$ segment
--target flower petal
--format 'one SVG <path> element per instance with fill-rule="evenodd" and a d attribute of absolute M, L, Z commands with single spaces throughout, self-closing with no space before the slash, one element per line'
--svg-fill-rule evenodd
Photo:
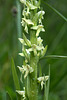
<path fill-rule="evenodd" d="M 19 68 L 20 72 L 24 73 L 24 69 L 22 67 L 18 66 L 17 67 Z"/>
<path fill-rule="evenodd" d="M 32 4 L 28 2 L 26 2 L 27 7 L 29 7 L 29 9 L 33 10 L 38 8 Z"/>
<path fill-rule="evenodd" d="M 20 56 L 24 57 L 24 54 L 23 53 L 19 53 Z"/>
<path fill-rule="evenodd" d="M 26 4 L 26 0 L 20 0 L 20 2 Z"/>
<path fill-rule="evenodd" d="M 25 93 L 25 91 L 22 91 L 16 90 L 17 93 L 21 95 L 24 95 Z"/>
<path fill-rule="evenodd" d="M 29 25 L 34 25 L 34 24 L 30 19 L 22 18 L 23 22 L 24 21 Z"/>

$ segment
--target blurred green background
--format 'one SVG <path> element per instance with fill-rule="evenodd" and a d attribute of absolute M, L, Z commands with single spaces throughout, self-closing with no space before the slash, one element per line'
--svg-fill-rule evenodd
<path fill-rule="evenodd" d="M 22 63 L 22 58 L 18 56 L 18 51 L 19 53 L 21 47 L 18 46 L 18 37 L 22 37 L 21 33 L 19 36 L 19 32 L 18 30 L 22 27 L 18 28 L 20 24 L 18 24 L 18 7 L 16 1 L 17 0 L 0 0 L 0 100 L 7 100 L 6 96 L 7 90 L 11 96 L 12 96 L 13 100 L 17 100 L 16 99 L 15 89 L 14 84 L 11 69 L 11 57 L 13 57 L 15 62 L 16 67 L 19 63 L 20 66 Z M 44 40 L 43 43 L 45 47 L 46 43 L 48 46 L 47 54 L 45 55 L 60 55 L 67 56 L 67 22 L 54 11 L 49 7 L 46 5 L 45 5 L 43 1 L 45 1 L 49 4 L 55 8 L 67 18 L 67 0 L 40 0 L 42 1 L 41 6 L 46 13 L 45 12 L 43 23 L 46 31 L 45 33 L 41 33 L 40 35 L 43 39 Z M 46 59 L 42 59 L 40 62 L 42 66 L 43 73 L 46 73 L 47 75 L 49 64 L 50 64 L 51 79 L 50 80 L 50 89 L 49 100 L 67 100 L 67 58 L 44 58 Z M 17 69 L 17 72 L 20 79 L 20 77 L 19 72 Z M 23 7 L 22 6 L 24 5 L 20 5 L 22 10 Z M 19 21 L 20 23 L 20 20 Z"/>

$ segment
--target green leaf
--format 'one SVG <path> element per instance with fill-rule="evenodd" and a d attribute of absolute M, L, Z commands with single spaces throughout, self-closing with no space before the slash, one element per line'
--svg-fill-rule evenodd
<path fill-rule="evenodd" d="M 8 98 L 12 98 L 11 99 L 12 100 L 16 99 L 16 94 L 14 90 L 13 91 L 12 87 L 8 86 L 6 88 L 6 97 Z M 9 99 L 8 99 L 8 100 L 9 100 Z"/>
<path fill-rule="evenodd" d="M 2 100 L 7 100 L 6 97 L 6 91 L 3 91 L 2 96 Z"/>
<path fill-rule="evenodd" d="M 21 43 L 24 44 L 24 40 L 22 38 L 18 38 Z"/>
<path fill-rule="evenodd" d="M 44 94 L 44 100 L 48 100 L 49 92 L 50 79 L 50 64 L 49 66 L 49 77 L 47 82 L 45 81 Z"/>
<path fill-rule="evenodd" d="M 46 82 L 45 80 L 44 92 L 44 100 L 46 100 L 46 98 L 47 94 L 46 96 L 47 92 Z"/>
<path fill-rule="evenodd" d="M 6 96 L 7 94 L 7 100 L 12 100 L 12 99 L 9 93 L 7 92 Z"/>
<path fill-rule="evenodd" d="M 48 46 L 46 45 L 41 54 L 41 57 L 42 59 L 44 58 L 43 56 L 46 54 L 47 48 Z M 43 58 L 42 58 L 43 57 Z"/>
<path fill-rule="evenodd" d="M 18 78 L 15 66 L 13 58 L 11 60 L 12 65 L 11 66 L 13 78 L 16 90 L 20 90 L 20 87 Z"/>
<path fill-rule="evenodd" d="M 51 54 L 56 48 L 60 42 L 61 40 L 62 42 L 62 39 L 67 30 L 66 31 L 67 27 L 67 23 L 65 22 L 62 26 L 59 32 L 55 38 L 54 39 L 49 50 L 48 49 L 48 53 L 50 50 Z"/>
<path fill-rule="evenodd" d="M 48 100 L 49 93 L 49 89 L 50 81 L 50 64 L 49 66 L 49 78 L 47 82 L 47 94 L 46 95 L 47 99 L 45 100 Z"/>
<path fill-rule="evenodd" d="M 56 81 L 57 82 L 54 82 L 50 88 L 51 92 L 54 88 L 56 88 L 58 84 L 62 82 L 62 81 L 67 75 L 67 70 L 59 77 L 58 78 Z"/>
<path fill-rule="evenodd" d="M 67 58 L 67 56 L 63 56 L 55 55 L 49 55 L 45 57 L 56 58 Z"/>
<path fill-rule="evenodd" d="M 67 59 L 67 56 L 63 56 L 55 55 L 49 55 L 45 56 L 39 60 L 42 60 L 46 58 L 56 59 L 55 58 L 57 59 L 60 58 Z"/>
<path fill-rule="evenodd" d="M 11 66 L 13 78 L 16 90 L 20 90 L 20 87 L 18 78 L 15 66 L 13 58 L 11 60 L 12 66 Z M 18 93 L 17 95 L 17 99 L 20 100 L 21 100 L 21 97 Z"/>
<path fill-rule="evenodd" d="M 45 2 L 42 0 L 44 4 L 48 6 L 50 8 L 57 14 L 63 19 L 67 22 L 67 18 L 58 11 L 53 7 L 49 4 Z"/>

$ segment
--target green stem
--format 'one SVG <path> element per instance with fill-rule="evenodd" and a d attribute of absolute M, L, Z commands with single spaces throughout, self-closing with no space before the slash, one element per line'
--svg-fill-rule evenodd
<path fill-rule="evenodd" d="M 21 9 L 20 2 L 17 0 L 16 0 L 17 10 L 17 30 L 18 36 L 17 34 L 18 38 L 20 38 L 22 37 L 21 24 Z M 22 47 L 19 41 L 18 42 L 18 53 L 22 51 L 22 48 L 20 47 Z M 22 60 L 21 57 L 18 56 L 18 60 L 20 61 L 18 61 L 20 65 L 22 64 Z"/>
<path fill-rule="evenodd" d="M 29 76 L 28 77 L 28 86 L 29 90 L 28 88 L 28 94 L 29 100 L 37 100 L 38 91 L 37 86 L 37 67 L 38 59 L 36 55 L 35 57 L 33 53 L 31 53 L 30 61 L 30 65 L 34 70 L 34 72 Z M 30 39 L 32 44 L 36 44 L 37 42 L 36 41 L 36 37 L 35 33 L 31 31 L 32 34 L 30 34 Z"/>
<path fill-rule="evenodd" d="M 37 92 L 38 94 L 37 85 L 37 64 L 38 60 L 37 62 L 37 56 L 33 56 L 35 55 L 31 53 L 31 56 L 30 65 L 34 70 L 33 75 L 32 73 L 31 84 L 31 96 L 30 100 L 37 100 Z M 34 32 L 31 32 L 30 39 L 32 44 L 37 44 L 37 43 L 36 40 L 37 42 L 36 36 Z"/>

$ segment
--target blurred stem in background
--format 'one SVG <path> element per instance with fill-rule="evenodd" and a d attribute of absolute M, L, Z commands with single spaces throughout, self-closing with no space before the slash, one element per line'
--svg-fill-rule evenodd
<path fill-rule="evenodd" d="M 19 0 L 16 0 L 17 10 L 17 37 L 20 38 L 22 37 L 22 33 L 21 22 L 21 6 Z M 18 53 L 21 52 L 22 48 L 21 50 L 22 47 L 19 41 L 18 42 Z M 18 57 L 18 64 L 21 65 L 22 63 L 22 59 L 19 55 Z"/>

